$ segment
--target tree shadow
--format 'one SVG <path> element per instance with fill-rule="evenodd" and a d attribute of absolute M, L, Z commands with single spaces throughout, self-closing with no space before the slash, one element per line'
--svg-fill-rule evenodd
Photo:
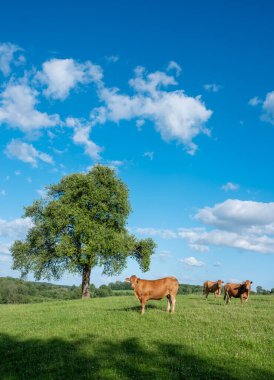
<path fill-rule="evenodd" d="M 52 380 L 93 379 L 99 380 L 124 379 L 176 379 L 205 379 L 236 380 L 244 377 L 232 376 L 227 368 L 216 363 L 213 357 L 210 361 L 196 355 L 187 347 L 177 344 L 166 344 L 156 341 L 147 349 L 137 338 L 133 338 L 116 342 L 108 340 L 103 341 L 95 335 L 89 335 L 82 339 L 67 341 L 57 338 L 46 340 L 32 339 L 24 341 L 5 334 L 0 334 L 0 378 L 16 380 L 41 380 L 48 379 Z M 248 379 L 272 379 L 274 374 L 254 368 L 248 375 Z M 246 369 L 243 362 L 243 370 L 242 374 L 246 374 Z"/>

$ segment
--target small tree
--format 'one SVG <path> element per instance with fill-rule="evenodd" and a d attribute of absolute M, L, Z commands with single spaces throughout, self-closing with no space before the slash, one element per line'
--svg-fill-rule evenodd
<path fill-rule="evenodd" d="M 127 257 L 132 257 L 136 259 L 142 271 L 148 271 L 150 263 L 150 257 L 156 246 L 152 239 L 137 240 L 135 236 L 129 234 L 126 228 L 126 221 L 131 209 L 129 202 L 127 186 L 116 175 L 114 170 L 97 164 L 88 174 L 74 174 L 63 177 L 59 183 L 47 187 L 47 196 L 43 199 L 37 200 L 30 206 L 25 208 L 25 216 L 32 219 L 33 225 L 24 241 L 16 240 L 11 248 L 13 259 L 13 269 L 20 270 L 23 277 L 32 271 L 37 280 L 44 279 L 59 279 L 66 270 L 75 273 L 80 273 L 82 277 L 82 298 L 90 298 L 90 281 L 91 269 L 96 266 L 102 266 L 104 274 L 112 275 L 120 273 L 126 266 Z"/>

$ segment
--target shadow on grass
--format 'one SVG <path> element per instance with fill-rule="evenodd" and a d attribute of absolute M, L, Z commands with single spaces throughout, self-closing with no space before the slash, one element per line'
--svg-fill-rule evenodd
<path fill-rule="evenodd" d="M 23 341 L 8 335 L 0 334 L 0 378 L 17 380 L 22 379 L 35 380 L 49 379 L 53 380 L 62 379 L 105 379 L 209 379 L 243 379 L 247 369 L 243 367 L 243 376 L 235 377 L 229 374 L 228 369 L 216 364 L 214 358 L 210 361 L 205 360 L 196 356 L 182 345 L 166 344 L 155 342 L 150 349 L 145 348 L 138 339 L 134 338 L 117 342 L 109 341 L 100 341 L 97 336 L 90 335 L 81 340 L 65 341 L 57 338 L 46 341 L 34 339 Z M 273 374 L 259 370 L 253 369 L 248 378 L 261 379 L 268 379 L 273 378 Z"/>
<path fill-rule="evenodd" d="M 134 311 L 140 313 L 141 313 L 141 305 L 137 305 L 135 306 L 131 306 L 119 308 L 115 308 L 115 311 Z M 166 310 L 166 308 L 162 305 L 150 304 L 146 304 L 145 309 L 145 311 L 147 311 L 151 309 L 158 310 L 165 312 Z M 108 310 L 113 311 L 113 307 L 112 309 L 108 309 Z"/>

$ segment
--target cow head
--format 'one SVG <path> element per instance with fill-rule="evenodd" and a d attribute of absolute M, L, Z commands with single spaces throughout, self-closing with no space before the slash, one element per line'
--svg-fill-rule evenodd
<path fill-rule="evenodd" d="M 245 288 L 246 291 L 250 292 L 251 291 L 251 287 L 252 281 L 248 280 L 246 280 L 243 284 Z"/>
<path fill-rule="evenodd" d="M 138 280 L 140 280 L 136 277 L 138 276 L 133 275 L 130 277 L 125 279 L 125 281 L 129 282 L 131 283 L 131 287 L 134 289 L 137 284 L 138 284 Z"/>
<path fill-rule="evenodd" d="M 221 280 L 219 280 L 218 279 L 217 284 L 218 289 L 221 289 L 222 288 L 222 284 L 225 282 Z"/>

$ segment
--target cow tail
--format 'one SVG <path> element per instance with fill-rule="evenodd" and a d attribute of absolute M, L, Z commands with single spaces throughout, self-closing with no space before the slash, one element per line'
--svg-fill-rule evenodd
<path fill-rule="evenodd" d="M 225 289 L 224 296 L 224 302 L 226 300 L 227 294 L 226 290 Z"/>

